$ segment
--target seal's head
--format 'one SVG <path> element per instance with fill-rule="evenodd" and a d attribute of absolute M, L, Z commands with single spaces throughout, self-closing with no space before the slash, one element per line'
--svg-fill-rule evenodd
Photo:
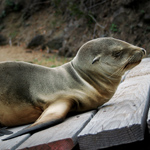
<path fill-rule="evenodd" d="M 123 74 L 128 70 L 134 67 L 138 64 L 139 64 L 141 60 L 146 53 L 146 51 L 142 48 L 135 46 L 123 41 L 117 39 L 111 38 L 107 37 L 109 38 L 100 38 L 92 40 L 84 44 L 79 50 L 75 58 L 73 59 L 72 64 L 78 73 L 89 83 L 101 94 L 101 100 L 103 97 L 103 102 L 107 101 L 112 97 L 116 90 L 121 80 Z"/>
<path fill-rule="evenodd" d="M 114 77 L 118 76 L 122 76 L 125 72 L 126 71 L 134 67 L 138 64 L 139 64 L 141 60 L 146 53 L 146 51 L 142 48 L 135 46 L 123 41 L 116 39 L 108 37 L 106 38 L 100 38 L 92 40 L 84 44 L 79 50 L 76 56 L 73 61 L 73 65 L 79 69 L 77 70 L 80 70 L 87 73 L 92 71 L 94 75 L 95 73 L 100 74 L 105 74 L 105 76 Z"/>

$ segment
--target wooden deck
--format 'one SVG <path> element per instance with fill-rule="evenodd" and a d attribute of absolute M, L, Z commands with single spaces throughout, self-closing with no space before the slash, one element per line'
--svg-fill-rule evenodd
<path fill-rule="evenodd" d="M 125 77 L 122 82 L 119 86 L 115 94 L 111 100 L 107 103 L 101 107 L 100 107 L 98 111 L 94 110 L 85 113 L 72 116 L 67 118 L 65 122 L 55 126 L 36 133 L 32 135 L 28 134 L 19 137 L 8 141 L 1 141 L 1 140 L 7 136 L 0 137 L 0 144 L 0 150 L 38 150 L 44 149 L 45 150 L 72 150 L 70 149 L 79 150 L 86 150 L 109 149 L 117 149 L 121 150 L 125 148 L 126 150 L 128 145 L 135 145 L 139 148 L 142 143 L 149 145 L 148 140 L 150 141 L 149 135 L 150 131 L 150 113 L 149 108 L 150 98 L 150 58 L 144 58 L 140 65 L 139 65 L 130 71 L 126 73 Z M 26 127 L 26 126 L 19 127 L 8 129 L 14 132 Z M 150 149 L 150 147 L 146 148 Z"/>

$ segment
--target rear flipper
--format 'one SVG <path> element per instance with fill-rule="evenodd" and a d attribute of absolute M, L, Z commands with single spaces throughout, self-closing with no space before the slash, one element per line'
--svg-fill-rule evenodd
<path fill-rule="evenodd" d="M 8 135 L 13 133 L 13 132 L 6 129 L 8 127 L 2 127 L 4 128 L 0 128 L 0 136 Z"/>
<path fill-rule="evenodd" d="M 32 134 L 43 129 L 45 129 L 49 127 L 53 126 L 62 122 L 63 122 L 67 114 L 70 110 L 73 104 L 71 101 L 70 101 L 60 100 L 62 101 L 57 101 L 50 105 L 42 114 L 35 123 L 28 127 L 4 139 L 1 140 L 3 141 L 8 140 L 25 134 L 28 133 Z"/>

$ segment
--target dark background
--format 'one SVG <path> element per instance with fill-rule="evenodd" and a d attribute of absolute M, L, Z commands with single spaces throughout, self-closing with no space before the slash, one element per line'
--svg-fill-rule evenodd
<path fill-rule="evenodd" d="M 147 54 L 150 54 L 150 0 L 25 0 L 0 0 L 0 45 L 10 44 L 10 40 L 13 45 L 20 45 L 34 50 L 45 49 L 54 50 L 58 50 L 58 54 L 64 56 L 70 57 L 74 56 L 81 45 L 87 41 L 94 38 L 111 36 L 117 38 L 124 40 L 135 45 L 141 46 L 147 50 Z"/>

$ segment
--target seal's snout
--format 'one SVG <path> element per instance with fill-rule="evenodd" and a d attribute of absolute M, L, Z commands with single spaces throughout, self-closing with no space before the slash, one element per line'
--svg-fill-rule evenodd
<path fill-rule="evenodd" d="M 143 49 L 141 49 L 144 55 L 146 55 L 146 50 L 142 48 Z"/>

